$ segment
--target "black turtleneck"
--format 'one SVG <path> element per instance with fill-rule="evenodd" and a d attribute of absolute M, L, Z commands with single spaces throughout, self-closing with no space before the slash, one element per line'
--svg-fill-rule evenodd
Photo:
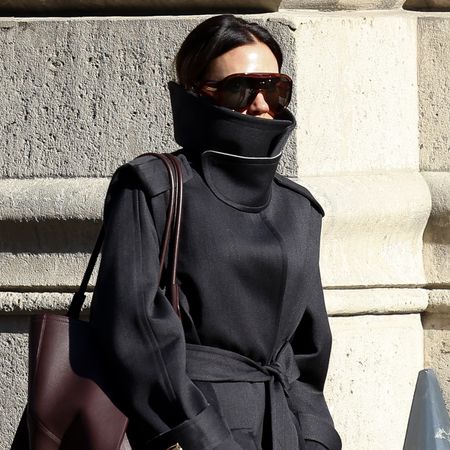
<path fill-rule="evenodd" d="M 208 97 L 203 97 L 186 90 L 175 82 L 169 82 L 169 89 L 171 98 L 175 139 L 178 144 L 184 148 L 194 150 L 199 154 L 205 151 L 209 150 L 247 157 L 273 157 L 279 154 L 289 135 L 295 126 L 295 117 L 286 109 L 273 120 L 262 118 L 240 113 L 227 108 L 214 105 Z"/>
<path fill-rule="evenodd" d="M 181 146 L 189 161 L 201 171 L 208 185 L 217 197 L 233 207 L 247 211 L 258 211 L 265 207 L 270 200 L 271 186 L 285 144 L 295 125 L 294 116 L 287 110 L 273 120 L 246 115 L 212 104 L 209 99 L 187 91 L 172 81 L 169 85 L 173 114 L 175 140 Z"/>

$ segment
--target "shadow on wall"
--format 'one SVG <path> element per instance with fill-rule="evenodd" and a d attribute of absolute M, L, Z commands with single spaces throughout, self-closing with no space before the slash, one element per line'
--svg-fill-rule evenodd
<path fill-rule="evenodd" d="M 41 253 L 50 254 L 57 254 L 90 253 L 94 245 L 101 223 L 88 221 L 66 220 L 62 221 L 58 220 L 49 220 L 41 222 L 30 221 L 26 222 L 7 221 L 0 221 L 0 253 L 23 254 L 37 254 Z"/>
<path fill-rule="evenodd" d="M 450 0 L 407 0 L 402 7 L 407 10 L 424 11 L 428 11 L 441 12 L 450 11 Z"/>
<path fill-rule="evenodd" d="M 180 15 L 184 14 L 219 13 L 229 12 L 240 13 L 251 13 L 274 12 L 278 10 L 281 0 L 222 0 L 218 2 L 214 0 L 68 0 L 51 0 L 43 2 L 38 0 L 0 0 L 0 15 L 17 15 L 21 16 L 38 15 L 100 15 L 147 15 L 170 14 Z"/>

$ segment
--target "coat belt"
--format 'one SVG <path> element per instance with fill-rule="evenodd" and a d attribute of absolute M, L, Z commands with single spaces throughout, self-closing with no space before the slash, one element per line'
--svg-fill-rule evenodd
<path fill-rule="evenodd" d="M 186 344 L 187 360 L 187 373 L 192 380 L 205 382 L 268 382 L 271 423 L 272 450 L 291 450 L 299 447 L 299 439 L 297 433 L 292 433 L 293 428 L 285 425 L 291 423 L 292 418 L 286 398 L 290 384 L 300 376 L 300 372 L 295 362 L 294 355 L 290 343 L 286 342 L 268 364 L 262 364 L 245 356 L 225 349 L 195 344 Z"/>

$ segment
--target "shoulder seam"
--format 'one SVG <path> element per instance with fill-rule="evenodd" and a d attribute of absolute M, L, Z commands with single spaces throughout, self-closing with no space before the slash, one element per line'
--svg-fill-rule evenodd
<path fill-rule="evenodd" d="M 131 160 L 124 164 L 127 164 L 134 167 L 142 165 L 148 163 L 152 161 L 159 161 L 159 159 L 155 156 L 151 154 L 145 153 L 135 157 L 135 158 Z"/>
<path fill-rule="evenodd" d="M 276 173 L 274 179 L 278 184 L 283 186 L 307 198 L 315 208 L 323 217 L 325 214 L 323 207 L 321 205 L 309 190 L 305 187 L 301 185 L 278 173 Z"/>
<path fill-rule="evenodd" d="M 151 197 L 156 196 L 170 189 L 170 183 L 168 173 L 162 160 L 154 155 L 148 154 L 144 154 L 125 164 L 123 167 L 127 167 L 136 175 L 147 194 Z M 181 164 L 183 175 L 183 183 L 185 183 L 192 178 L 192 171 L 184 155 L 177 156 Z M 135 161 L 139 158 L 139 161 Z"/>

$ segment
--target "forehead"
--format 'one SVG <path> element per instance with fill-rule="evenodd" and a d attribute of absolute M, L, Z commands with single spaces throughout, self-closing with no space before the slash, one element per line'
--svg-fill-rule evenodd
<path fill-rule="evenodd" d="M 269 72 L 271 73 L 278 72 L 278 63 L 275 56 L 266 44 L 259 42 L 255 43 L 236 47 L 211 61 L 206 74 L 206 79 L 215 80 L 219 80 L 234 73 Z"/>

